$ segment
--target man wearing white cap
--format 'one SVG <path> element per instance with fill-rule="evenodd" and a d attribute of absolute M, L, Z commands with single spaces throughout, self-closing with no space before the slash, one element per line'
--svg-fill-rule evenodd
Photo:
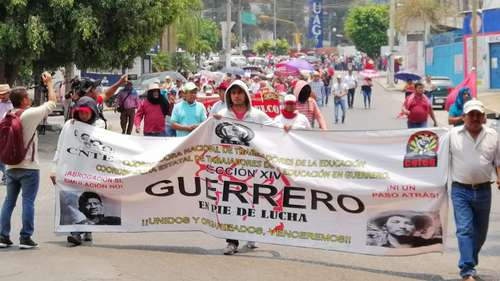
<path fill-rule="evenodd" d="M 12 109 L 13 109 L 13 106 L 9 98 L 10 85 L 6 84 L 0 84 L 0 120 L 4 117 L 6 113 Z M 2 174 L 1 184 L 5 185 L 5 166 L 1 161 L 0 164 L 0 170 Z"/>
<path fill-rule="evenodd" d="M 187 82 L 183 88 L 185 95 L 184 100 L 176 104 L 173 109 L 171 119 L 173 129 L 176 130 L 176 137 L 186 136 L 192 131 L 198 127 L 201 123 L 207 119 L 207 113 L 205 108 L 203 104 L 196 101 L 196 96 L 198 91 L 198 87 L 192 82 Z"/>
<path fill-rule="evenodd" d="M 475 268 L 478 264 L 478 254 L 486 239 L 491 205 L 491 185 L 492 174 L 496 172 L 496 183 L 500 190 L 500 145 L 498 135 L 496 131 L 484 125 L 486 121 L 484 105 L 478 100 L 472 100 L 465 103 L 464 108 L 464 126 L 454 127 L 450 132 L 451 175 L 452 181 L 451 199 L 453 203 L 456 228 L 456 234 L 460 256 L 459 262 L 460 274 L 464 281 L 477 281 Z"/>
<path fill-rule="evenodd" d="M 287 94 L 284 99 L 284 107 L 280 115 L 276 116 L 274 120 L 278 126 L 283 126 L 284 130 L 295 129 L 311 129 L 310 124 L 306 116 L 298 112 L 296 108 L 296 104 L 297 100 L 295 96 L 291 94 Z"/>

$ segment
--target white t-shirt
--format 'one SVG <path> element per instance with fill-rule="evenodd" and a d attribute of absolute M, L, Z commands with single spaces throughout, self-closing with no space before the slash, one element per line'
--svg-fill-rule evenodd
<path fill-rule="evenodd" d="M 356 88 L 357 83 L 357 79 L 354 74 L 350 75 L 346 75 L 343 80 L 343 84 L 344 83 L 347 85 L 348 89 Z"/>
<path fill-rule="evenodd" d="M 298 113 L 295 118 L 290 119 L 286 118 L 281 114 L 275 117 L 274 120 L 277 126 L 283 127 L 286 125 L 291 125 L 293 130 L 294 129 L 311 129 L 310 123 L 309 122 L 306 116 L 300 113 Z"/>
<path fill-rule="evenodd" d="M 345 95 L 340 98 L 342 99 L 346 99 L 347 97 L 348 96 L 344 94 L 347 92 L 348 88 L 347 84 L 343 83 L 334 83 L 331 87 L 331 95 L 335 96 L 339 96 L 339 95 L 343 94 Z"/>

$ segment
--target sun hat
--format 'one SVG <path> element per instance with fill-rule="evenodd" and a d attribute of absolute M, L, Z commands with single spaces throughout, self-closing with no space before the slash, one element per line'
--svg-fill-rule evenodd
<path fill-rule="evenodd" d="M 3 95 L 7 93 L 11 90 L 10 86 L 7 84 L 0 84 L 0 95 Z"/>

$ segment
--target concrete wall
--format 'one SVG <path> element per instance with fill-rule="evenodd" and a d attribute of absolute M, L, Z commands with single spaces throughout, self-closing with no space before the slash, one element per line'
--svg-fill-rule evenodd
<path fill-rule="evenodd" d="M 425 72 L 427 75 L 438 76 L 446 76 L 452 79 L 454 85 L 458 84 L 464 79 L 463 60 L 464 62 L 463 49 L 463 44 L 464 43 L 460 42 L 450 44 L 431 47 L 426 48 L 426 55 Z"/>

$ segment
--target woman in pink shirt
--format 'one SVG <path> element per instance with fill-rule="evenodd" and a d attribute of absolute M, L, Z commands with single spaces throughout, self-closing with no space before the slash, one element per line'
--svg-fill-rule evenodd
<path fill-rule="evenodd" d="M 143 130 L 144 136 L 165 136 L 165 117 L 168 112 L 168 101 L 160 93 L 160 87 L 158 83 L 152 83 L 148 86 L 147 97 L 140 105 L 134 119 L 134 124 L 136 128 L 136 132 L 139 134 L 142 120 L 144 120 L 144 128 Z"/>
<path fill-rule="evenodd" d="M 312 128 L 315 121 L 317 121 L 320 129 L 325 130 L 327 129 L 326 123 L 324 118 L 317 104 L 315 99 L 311 95 L 312 91 L 310 86 L 306 81 L 301 80 L 295 83 L 293 92 L 297 99 L 296 107 L 298 111 L 306 116 L 310 123 Z"/>

